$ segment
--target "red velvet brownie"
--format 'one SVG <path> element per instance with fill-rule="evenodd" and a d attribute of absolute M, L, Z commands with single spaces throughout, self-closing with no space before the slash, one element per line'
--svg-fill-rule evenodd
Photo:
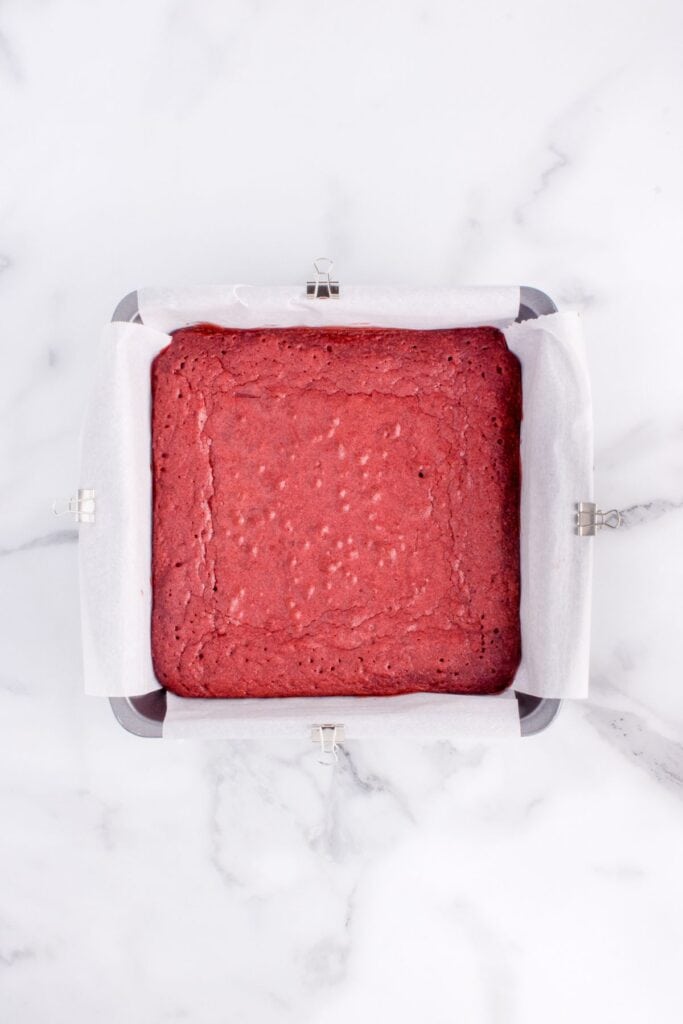
<path fill-rule="evenodd" d="M 385 695 L 422 691 L 486 694 L 500 691 L 511 682 L 520 658 L 519 593 L 519 531 L 521 382 L 519 363 L 496 328 L 420 331 L 366 328 L 308 328 L 236 330 L 200 325 L 180 330 L 154 361 L 152 373 L 153 545 L 152 651 L 156 675 L 164 686 L 182 696 L 241 697 L 336 695 Z"/>

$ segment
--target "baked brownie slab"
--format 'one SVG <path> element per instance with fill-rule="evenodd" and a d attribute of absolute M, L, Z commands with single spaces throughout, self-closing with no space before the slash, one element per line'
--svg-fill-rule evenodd
<path fill-rule="evenodd" d="M 494 328 L 422 331 L 366 328 L 307 328 L 236 330 L 200 325 L 178 331 L 154 362 L 152 371 L 153 567 L 152 655 L 161 684 L 182 696 L 243 697 L 334 695 L 385 695 L 419 691 L 498 693 L 511 682 L 520 658 L 519 595 L 519 532 L 521 380 L 519 362 Z"/>

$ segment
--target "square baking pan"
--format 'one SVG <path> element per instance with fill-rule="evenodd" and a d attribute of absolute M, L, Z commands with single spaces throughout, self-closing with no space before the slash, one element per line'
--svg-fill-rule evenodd
<path fill-rule="evenodd" d="M 160 738 L 163 733 L 163 725 L 166 714 L 166 690 L 158 689 L 140 696 L 110 697 L 109 701 L 115 717 L 124 729 L 135 735 L 148 738 Z M 539 733 L 549 726 L 559 712 L 561 701 L 555 698 L 542 698 L 515 691 L 521 736 L 529 736 Z M 536 288 L 520 287 L 520 303 L 517 322 L 525 321 L 556 312 L 557 308 L 549 296 Z M 142 323 L 139 311 L 137 292 L 131 292 L 118 303 L 111 321 Z"/>

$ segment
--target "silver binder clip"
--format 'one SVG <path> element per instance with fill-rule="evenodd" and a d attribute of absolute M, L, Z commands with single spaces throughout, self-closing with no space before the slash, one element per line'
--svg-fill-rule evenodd
<path fill-rule="evenodd" d="M 333 265 L 333 260 L 327 257 L 321 257 L 313 260 L 313 265 L 315 273 L 315 281 L 307 281 L 306 290 L 306 295 L 309 297 L 325 299 L 326 298 L 338 298 L 340 293 L 339 288 L 339 281 L 334 281 L 330 278 Z"/>
<path fill-rule="evenodd" d="M 311 728 L 311 740 L 315 743 L 320 745 L 320 754 L 319 763 L 329 766 L 332 766 L 339 761 L 338 750 L 338 744 L 344 741 L 345 736 L 344 725 L 323 724 L 321 725 L 316 725 Z"/>
<path fill-rule="evenodd" d="M 616 529 L 622 525 L 622 517 L 620 512 L 615 509 L 604 512 L 598 509 L 596 504 L 591 502 L 581 502 L 577 504 L 576 521 L 576 529 L 579 536 L 595 536 L 598 530 L 607 527 L 611 529 Z"/>
<path fill-rule="evenodd" d="M 52 506 L 52 513 L 57 516 L 68 514 L 73 514 L 75 522 L 82 523 L 95 523 L 95 489 L 79 489 L 76 496 L 69 499 L 61 509 L 57 500 L 53 501 Z"/>

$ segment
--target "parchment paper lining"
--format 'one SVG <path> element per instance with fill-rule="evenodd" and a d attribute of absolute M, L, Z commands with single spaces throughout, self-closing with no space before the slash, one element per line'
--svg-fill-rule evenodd
<path fill-rule="evenodd" d="M 97 522 L 80 528 L 80 560 L 85 684 L 87 693 L 109 696 L 136 695 L 158 688 L 151 661 L 150 638 L 151 582 L 150 365 L 156 353 L 169 342 L 168 331 L 201 320 L 242 327 L 336 324 L 429 328 L 496 324 L 522 363 L 524 416 L 522 428 L 521 574 L 522 661 L 513 688 L 537 696 L 580 697 L 587 696 L 592 543 L 573 533 L 573 503 L 592 499 L 592 431 L 590 393 L 578 314 L 556 314 L 519 324 L 512 323 L 518 308 L 518 289 L 347 289 L 341 300 L 306 300 L 299 289 L 233 287 L 224 289 L 168 291 L 146 289 L 138 295 L 143 324 L 113 323 L 105 327 L 97 379 L 86 416 L 82 439 L 81 486 L 96 488 Z M 242 737 L 298 734 L 309 725 L 343 713 L 348 736 L 391 735 L 474 737 L 520 735 L 517 711 L 511 690 L 497 697 L 424 694 L 409 697 L 240 700 L 184 700 L 169 693 L 164 735 L 216 735 Z"/>

